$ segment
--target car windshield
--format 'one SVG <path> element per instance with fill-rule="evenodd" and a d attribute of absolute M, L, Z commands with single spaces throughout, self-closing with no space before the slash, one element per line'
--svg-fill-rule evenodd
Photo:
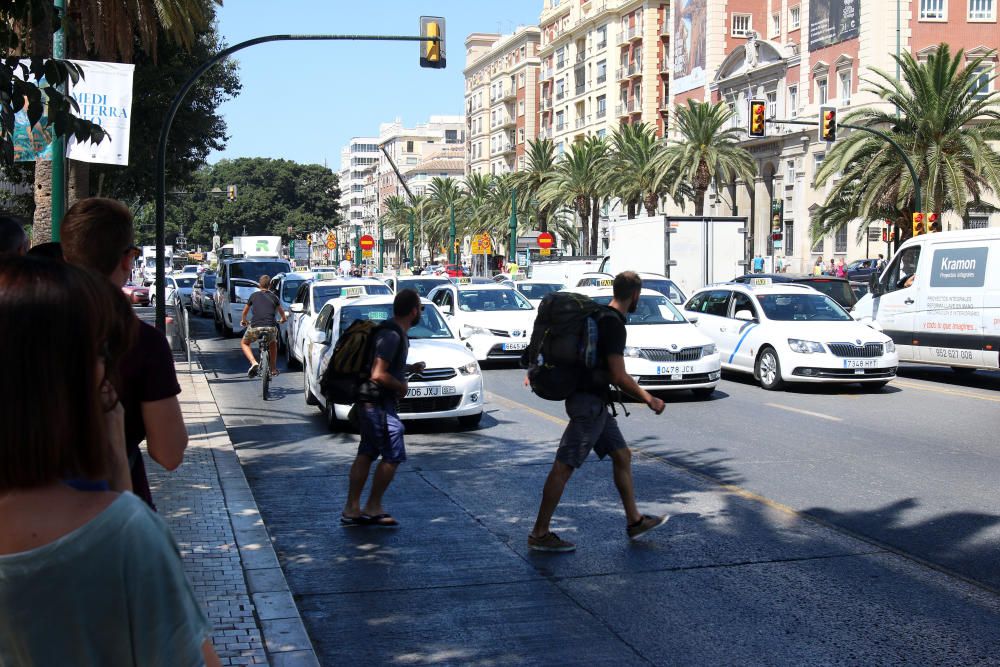
<path fill-rule="evenodd" d="M 765 294 L 757 296 L 766 317 L 771 320 L 782 321 L 852 321 L 851 317 L 835 300 L 824 294 Z"/>
<path fill-rule="evenodd" d="M 554 292 L 559 291 L 563 286 L 555 283 L 521 283 L 516 287 L 527 299 L 541 299 L 548 294 Z"/>
<path fill-rule="evenodd" d="M 294 300 L 296 295 L 304 280 L 286 280 L 282 284 L 282 290 L 281 299 L 289 304 Z"/>
<path fill-rule="evenodd" d="M 195 275 L 191 277 L 179 277 L 175 279 L 177 286 L 181 288 L 188 288 L 192 287 L 197 278 Z"/>
<path fill-rule="evenodd" d="M 852 307 L 857 301 L 847 281 L 818 278 L 814 279 L 798 280 L 796 282 L 800 284 L 805 284 L 830 297 L 846 308 Z"/>
<path fill-rule="evenodd" d="M 288 262 L 277 261 L 269 262 L 265 261 L 263 262 L 234 262 L 230 264 L 229 269 L 231 278 L 249 280 L 255 282 L 259 281 L 260 277 L 264 275 L 273 276 L 279 273 L 289 272 L 291 270 Z"/>
<path fill-rule="evenodd" d="M 664 295 L 641 295 L 636 311 L 628 315 L 627 325 L 642 325 L 682 323 L 686 321 L 684 317 L 670 301 Z M 612 299 L 611 295 L 594 297 L 594 301 L 602 305 L 609 305 Z"/>
<path fill-rule="evenodd" d="M 203 279 L 204 281 L 204 289 L 216 289 L 216 275 L 212 274 L 210 275 L 204 275 Z"/>
<path fill-rule="evenodd" d="M 532 310 L 533 306 L 519 293 L 512 289 L 479 289 L 475 290 L 463 290 L 459 292 L 459 307 L 461 311 L 505 311 Z"/>
<path fill-rule="evenodd" d="M 327 302 L 341 296 L 343 290 L 354 287 L 359 287 L 363 288 L 366 295 L 391 295 L 391 291 L 388 286 L 371 284 L 357 285 L 348 284 L 346 285 L 337 285 L 317 286 L 313 288 L 313 296 L 314 306 L 317 311 Z"/>
<path fill-rule="evenodd" d="M 450 280 L 443 278 L 428 278 L 424 279 L 416 279 L 398 280 L 398 291 L 404 289 L 413 289 L 422 297 L 426 297 L 430 291 L 439 286 L 445 284 L 449 284 Z"/>
<path fill-rule="evenodd" d="M 421 317 L 420 323 L 409 330 L 408 337 L 412 339 L 448 339 L 453 338 L 452 333 L 438 311 L 434 308 L 425 305 Z M 367 304 L 347 306 L 341 310 L 340 319 L 340 331 L 345 331 L 355 320 L 369 320 L 380 322 L 390 318 L 392 310 L 392 303 L 384 304 Z"/>
<path fill-rule="evenodd" d="M 672 281 L 664 279 L 660 279 L 642 278 L 642 287 L 648 289 L 658 292 L 666 296 L 674 303 L 683 303 L 685 299 L 683 295 L 677 287 Z"/>

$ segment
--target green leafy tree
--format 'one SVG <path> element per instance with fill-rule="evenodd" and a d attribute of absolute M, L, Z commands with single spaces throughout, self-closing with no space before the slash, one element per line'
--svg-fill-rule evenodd
<path fill-rule="evenodd" d="M 696 216 L 703 216 L 705 195 L 713 179 L 718 183 L 728 183 L 740 178 L 751 182 L 756 172 L 756 166 L 750 153 L 738 145 L 741 130 L 729 125 L 733 112 L 723 103 L 711 103 L 689 100 L 687 106 L 677 107 L 674 117 L 680 138 L 671 141 L 657 157 L 655 186 L 665 186 L 665 191 L 675 197 L 686 187 L 690 187 L 693 195 Z"/>
<path fill-rule="evenodd" d="M 1000 138 L 1000 93 L 990 92 L 983 73 L 989 54 L 975 58 L 966 63 L 962 49 L 953 55 L 944 43 L 923 63 L 907 52 L 896 58 L 903 78 L 899 79 L 877 68 L 867 90 L 886 102 L 885 106 L 861 108 L 848 114 L 842 121 L 887 132 L 910 158 L 921 182 L 922 209 L 940 214 L 949 211 L 964 216 L 973 208 L 992 210 L 993 205 L 983 200 L 985 192 L 1000 193 L 1000 154 L 995 147 Z M 823 185 L 840 172 L 823 204 L 813 214 L 811 230 L 815 239 L 835 232 L 853 220 L 860 220 L 859 238 L 863 238 L 871 222 L 888 218 L 901 227 L 901 241 L 912 235 L 911 214 L 915 211 L 915 183 L 897 152 L 884 140 L 865 132 L 849 132 L 833 146 L 817 175 L 817 185 Z M 900 109 L 898 117 L 892 107 Z"/>
<path fill-rule="evenodd" d="M 557 162 L 552 176 L 539 191 L 539 201 L 545 205 L 555 207 L 570 206 L 580 218 L 583 235 L 583 246 L 590 254 L 597 254 L 597 229 L 599 221 L 594 215 L 593 210 L 599 211 L 599 200 L 601 196 L 601 183 L 607 162 L 607 151 L 606 144 L 602 139 L 591 137 L 584 141 L 573 143 L 565 154 Z"/>
<path fill-rule="evenodd" d="M 540 232 L 548 231 L 548 224 L 552 211 L 552 207 L 548 205 L 542 205 L 539 200 L 539 194 L 554 172 L 556 163 L 554 143 L 546 138 L 529 142 L 525 169 L 513 173 L 513 184 L 518 190 L 519 194 L 524 196 L 529 205 L 536 206 L 531 202 L 537 202 L 537 227 Z"/>

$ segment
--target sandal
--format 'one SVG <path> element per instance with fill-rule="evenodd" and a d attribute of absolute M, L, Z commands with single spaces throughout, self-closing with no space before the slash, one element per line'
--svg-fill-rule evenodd
<path fill-rule="evenodd" d="M 367 517 L 368 521 L 367 525 L 385 528 L 396 528 L 400 525 L 398 521 L 389 514 L 380 514 L 371 517 Z"/>
<path fill-rule="evenodd" d="M 345 527 L 364 526 L 370 524 L 371 518 L 363 514 L 356 517 L 349 517 L 342 514 L 340 520 L 341 525 Z"/>

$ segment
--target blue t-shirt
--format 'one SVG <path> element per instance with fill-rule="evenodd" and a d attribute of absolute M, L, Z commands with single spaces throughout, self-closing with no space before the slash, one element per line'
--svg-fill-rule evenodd
<path fill-rule="evenodd" d="M 0 556 L 0 665 L 203 665 L 202 645 L 212 630 L 184 573 L 178 549 L 164 521 L 132 493 L 123 493 L 97 516 L 79 528 L 50 543 L 30 551 Z"/>

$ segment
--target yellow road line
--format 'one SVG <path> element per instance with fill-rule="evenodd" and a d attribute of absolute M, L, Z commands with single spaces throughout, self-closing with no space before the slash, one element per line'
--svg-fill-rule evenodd
<path fill-rule="evenodd" d="M 765 406 L 779 409 L 827 420 L 838 422 L 843 421 L 841 418 L 825 414 L 792 407 L 774 403 L 766 403 Z"/>
<path fill-rule="evenodd" d="M 487 395 L 487 400 L 498 403 L 510 409 L 514 409 L 526 412 L 547 420 L 560 426 L 564 427 L 568 424 L 568 420 L 557 417 L 523 404 L 490 392 Z"/>
<path fill-rule="evenodd" d="M 897 380 L 891 382 L 891 386 L 897 386 L 905 388 L 942 394 L 960 397 L 1000 403 L 1000 397 L 988 396 L 967 391 L 947 388 L 928 386 L 920 384 Z"/>

